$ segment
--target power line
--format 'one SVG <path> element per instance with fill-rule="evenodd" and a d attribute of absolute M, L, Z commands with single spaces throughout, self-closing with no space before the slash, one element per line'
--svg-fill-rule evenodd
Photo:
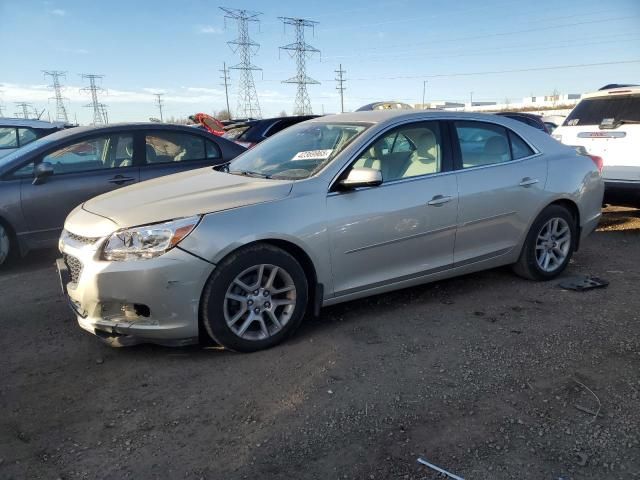
<path fill-rule="evenodd" d="M 297 84 L 297 91 L 293 115 L 299 115 L 312 114 L 312 110 L 310 100 L 306 86 L 310 84 L 317 84 L 321 83 L 306 75 L 306 59 L 316 53 L 321 51 L 306 43 L 304 35 L 305 28 L 315 28 L 318 22 L 301 18 L 283 17 L 279 17 L 285 27 L 289 24 L 295 28 L 296 42 L 280 47 L 281 50 L 286 50 L 290 55 L 296 59 L 296 75 L 282 82 L 287 83 Z"/>
<path fill-rule="evenodd" d="M 486 75 L 537 71 L 556 70 L 597 66 L 614 65 L 640 63 L 640 59 L 629 60 L 606 62 L 562 65 L 555 66 L 533 67 L 519 69 L 472 72 L 461 72 L 445 74 L 417 75 L 407 75 L 383 77 L 363 77 L 350 79 L 358 81 L 383 80 L 412 79 L 419 78 L 446 78 L 464 76 Z"/>
<path fill-rule="evenodd" d="M 159 110 L 160 118 L 160 122 L 163 122 L 163 103 L 162 99 L 163 93 L 155 93 L 157 94 L 153 94 L 156 98 L 156 103 Z"/>
<path fill-rule="evenodd" d="M 84 106 L 93 108 L 93 124 L 95 125 L 108 124 L 108 118 L 106 112 L 106 105 L 99 102 L 98 93 L 101 93 L 105 91 L 103 88 L 96 85 L 96 80 L 104 78 L 104 75 L 86 74 L 81 74 L 81 78 L 89 80 L 89 86 L 82 89 L 79 91 L 90 92 L 92 102 Z"/>
<path fill-rule="evenodd" d="M 230 78 L 228 74 L 228 70 L 226 66 L 226 62 L 223 62 L 223 69 L 219 71 L 223 74 L 221 78 L 223 81 L 223 85 L 225 89 L 225 97 L 226 101 L 227 111 L 229 118 L 233 118 L 232 117 L 229 104 L 229 100 L 228 89 Z"/>
<path fill-rule="evenodd" d="M 518 30 L 499 32 L 495 32 L 486 34 L 453 38 L 438 38 L 435 40 L 429 40 L 404 44 L 387 45 L 375 47 L 362 48 L 361 51 L 369 50 L 392 49 L 396 49 L 408 47 L 412 47 L 418 45 L 428 45 L 428 46 L 457 41 L 477 40 L 478 39 L 504 36 L 535 32 L 581 25 L 598 24 L 608 22 L 628 19 L 638 17 L 638 15 L 615 17 L 586 21 L 569 23 Z M 361 55 L 355 54 L 353 55 L 345 55 L 326 57 L 326 59 L 330 59 L 360 57 Z"/>
<path fill-rule="evenodd" d="M 52 77 L 52 85 L 50 85 L 54 93 L 54 97 L 52 97 L 56 102 L 56 120 L 66 123 L 68 123 L 68 117 L 64 101 L 67 99 L 62 96 L 62 87 L 60 82 L 60 78 L 66 78 L 66 72 L 62 71 L 57 71 L 43 71 L 44 77 Z"/>
<path fill-rule="evenodd" d="M 251 40 L 249 33 L 249 22 L 259 22 L 258 17 L 262 13 L 239 9 L 220 7 L 221 10 L 225 12 L 225 19 L 229 18 L 236 21 L 238 30 L 238 36 L 236 40 L 226 42 L 234 53 L 238 52 L 240 57 L 240 63 L 229 68 L 240 71 L 237 115 L 246 118 L 261 118 L 261 111 L 253 77 L 253 70 L 263 70 L 252 64 L 251 59 L 252 54 L 255 54 L 259 48 L 259 44 Z"/>
<path fill-rule="evenodd" d="M 346 71 L 342 69 L 342 64 L 340 64 L 338 70 L 334 70 L 338 77 L 334 79 L 339 83 L 335 88 L 339 91 L 341 104 L 341 113 L 344 113 L 344 90 L 347 88 L 343 86 L 345 81 L 346 83 L 346 79 L 344 79 L 344 75 Z"/>

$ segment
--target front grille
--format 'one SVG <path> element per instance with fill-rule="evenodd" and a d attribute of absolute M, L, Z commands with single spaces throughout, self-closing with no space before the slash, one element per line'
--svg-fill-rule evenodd
<path fill-rule="evenodd" d="M 65 237 L 82 244 L 91 245 L 95 244 L 99 239 L 99 238 L 81 236 L 65 230 L 63 234 Z"/>
<path fill-rule="evenodd" d="M 77 284 L 83 268 L 81 261 L 76 258 L 72 256 L 67 254 L 63 254 L 63 258 L 66 265 L 69 270 L 72 282 Z"/>

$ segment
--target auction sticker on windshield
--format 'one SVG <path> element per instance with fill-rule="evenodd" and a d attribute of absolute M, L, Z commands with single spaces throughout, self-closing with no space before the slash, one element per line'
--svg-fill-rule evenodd
<path fill-rule="evenodd" d="M 334 149 L 326 149 L 324 150 L 319 150 L 301 151 L 295 154 L 291 161 L 302 160 L 317 160 L 315 159 L 323 160 L 329 158 Z"/>

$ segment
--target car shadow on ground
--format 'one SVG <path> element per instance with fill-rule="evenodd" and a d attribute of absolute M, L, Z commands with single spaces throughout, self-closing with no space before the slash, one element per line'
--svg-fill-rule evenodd
<path fill-rule="evenodd" d="M 25 273 L 51 267 L 55 267 L 55 260 L 61 255 L 56 249 L 47 249 L 45 250 L 39 250 L 31 252 L 24 257 L 12 258 L 8 260 L 7 264 L 2 266 L 0 269 L 0 277 L 5 276 Z"/>

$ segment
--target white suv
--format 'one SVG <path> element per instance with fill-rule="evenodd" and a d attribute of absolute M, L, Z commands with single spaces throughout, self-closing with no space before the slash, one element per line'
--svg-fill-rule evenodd
<path fill-rule="evenodd" d="M 608 85 L 596 92 L 585 94 L 561 126 L 553 132 L 553 137 L 565 144 L 584 147 L 590 155 L 601 157 L 603 165 L 603 177 L 605 181 L 605 202 L 629 204 L 640 206 L 640 85 Z"/>

